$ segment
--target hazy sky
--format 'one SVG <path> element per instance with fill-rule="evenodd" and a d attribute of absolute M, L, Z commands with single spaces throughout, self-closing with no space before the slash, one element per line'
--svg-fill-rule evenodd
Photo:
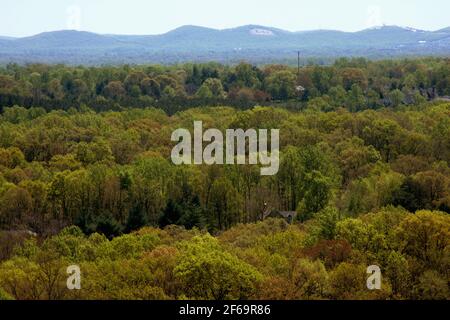
<path fill-rule="evenodd" d="M 216 28 L 226 28 L 249 24 L 257 24 L 277 27 L 293 31 L 317 29 L 337 29 L 347 31 L 355 31 L 381 24 L 408 26 L 428 30 L 435 30 L 450 26 L 450 0 L 275 0 L 104 0 L 0 0 L 0 35 L 9 36 L 25 36 L 47 31 L 74 29 L 103 33 L 128 34 L 157 34 L 165 32 L 182 25 L 191 24 Z"/>

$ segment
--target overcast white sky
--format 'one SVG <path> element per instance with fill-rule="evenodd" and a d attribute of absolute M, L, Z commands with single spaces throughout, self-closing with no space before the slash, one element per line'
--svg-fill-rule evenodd
<path fill-rule="evenodd" d="M 384 24 L 406 26 L 428 30 L 435 30 L 450 26 L 450 0 L 444 0 L 273 0 L 152 0 L 0 0 L 1 15 L 0 22 L 0 36 L 26 36 L 48 31 L 67 29 L 75 29 L 103 33 L 126 34 L 161 34 L 182 25 L 191 24 L 222 29 L 249 24 L 257 24 L 276 27 L 294 31 L 317 29 L 337 29 L 345 31 L 356 31 L 372 26 Z"/>

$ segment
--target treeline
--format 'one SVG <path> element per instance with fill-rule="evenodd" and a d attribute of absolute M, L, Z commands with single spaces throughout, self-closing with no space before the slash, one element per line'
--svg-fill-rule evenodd
<path fill-rule="evenodd" d="M 229 229 L 239 223 L 247 223 L 259 221 L 266 210 L 296 211 L 300 222 L 306 222 L 331 206 L 341 216 L 355 217 L 390 205 L 402 207 L 411 212 L 422 210 L 437 210 L 450 213 L 450 104 L 440 102 L 398 111 L 388 109 L 351 113 L 344 109 L 326 113 L 314 110 L 295 112 L 273 107 L 259 107 L 244 111 L 221 107 L 191 109 L 169 117 L 163 111 L 155 109 L 129 109 L 125 111 L 96 113 L 89 109 L 47 112 L 41 108 L 6 107 L 0 118 L 0 228 L 4 230 L 26 230 L 44 237 L 55 234 L 66 226 L 77 225 L 87 234 L 98 232 L 112 238 L 148 225 L 163 227 L 174 224 L 190 228 L 206 229 L 213 233 Z M 169 157 L 174 143 L 170 141 L 171 133 L 177 128 L 193 128 L 193 120 L 202 120 L 205 128 L 275 128 L 280 129 L 281 159 L 279 174 L 271 177 L 262 177 L 258 166 L 245 165 L 211 166 L 174 166 Z"/>
<path fill-rule="evenodd" d="M 158 107 L 170 114 L 196 106 L 211 105 L 226 105 L 244 108 L 260 105 L 277 103 L 286 104 L 295 109 L 311 108 L 326 111 L 333 111 L 343 107 L 351 111 L 357 111 L 387 107 L 397 107 L 401 105 L 417 105 L 436 98 L 450 95 L 450 60 L 442 58 L 410 60 L 371 61 L 363 59 L 346 59 L 342 58 L 329 66 L 310 65 L 299 69 L 282 65 L 270 65 L 258 67 L 243 62 L 235 66 L 220 65 L 215 63 L 168 66 L 151 65 L 147 66 L 89 67 L 72 67 L 60 65 L 32 65 L 22 66 L 10 64 L 0 69 L 0 107 L 10 107 L 17 105 L 28 107 L 42 107 L 48 110 L 78 108 L 85 104 L 96 111 L 119 110 L 124 107 Z"/>

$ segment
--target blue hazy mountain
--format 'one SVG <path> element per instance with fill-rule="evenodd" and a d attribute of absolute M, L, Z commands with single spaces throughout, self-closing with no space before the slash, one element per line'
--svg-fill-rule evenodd
<path fill-rule="evenodd" d="M 435 31 L 429 31 L 393 26 L 384 26 L 367 29 L 357 32 L 345 32 L 334 30 L 321 30 L 292 32 L 264 26 L 248 25 L 230 29 L 219 30 L 195 26 L 184 26 L 160 35 L 102 35 L 89 32 L 68 30 L 42 33 L 34 36 L 21 38 L 0 37 L 0 63 L 13 62 L 25 63 L 30 62 L 81 64 L 126 63 L 173 63 L 187 61 L 209 61 L 232 62 L 244 59 L 254 62 L 277 61 L 296 57 L 296 51 L 301 51 L 303 57 L 321 57 L 328 58 L 342 56 L 362 56 L 370 58 L 434 55 L 450 56 L 450 27 Z"/>

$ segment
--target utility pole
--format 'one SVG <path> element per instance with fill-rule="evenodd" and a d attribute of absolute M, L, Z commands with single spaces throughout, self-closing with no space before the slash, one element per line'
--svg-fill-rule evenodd
<path fill-rule="evenodd" d="M 303 95 L 305 90 L 305 88 L 299 84 L 301 83 L 300 76 L 300 51 L 298 51 L 298 64 L 297 77 L 297 81 L 296 90 L 298 93 L 300 99 Z"/>

